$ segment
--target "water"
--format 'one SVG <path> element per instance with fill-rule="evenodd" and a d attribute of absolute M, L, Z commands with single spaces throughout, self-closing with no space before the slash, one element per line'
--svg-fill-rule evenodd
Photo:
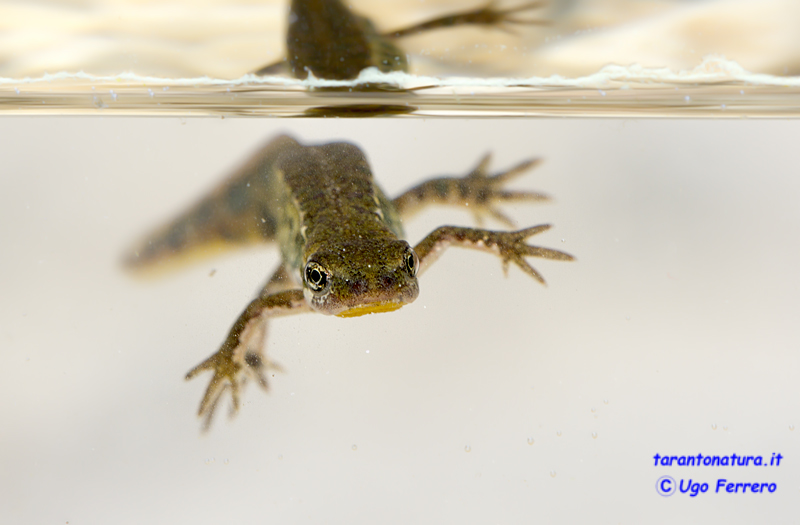
<path fill-rule="evenodd" d="M 4 482 L 10 517 L 97 522 L 114 515 L 138 522 L 156 513 L 201 521 L 224 511 L 244 520 L 266 509 L 280 517 L 335 515 L 334 521 L 381 516 L 402 491 L 409 503 L 398 515 L 479 516 L 580 517 L 586 511 L 560 506 L 580 494 L 593 516 L 628 516 L 649 512 L 659 471 L 650 465 L 654 453 L 794 454 L 797 405 L 798 197 L 800 186 L 793 170 L 796 121 L 540 119 L 536 120 L 348 120 L 7 118 L 2 120 L 5 175 L 0 190 L 4 255 L 0 260 L 3 416 Z M 520 226 L 554 223 L 536 242 L 575 254 L 575 263 L 533 262 L 549 283 L 545 288 L 512 267 L 506 279 L 497 260 L 483 253 L 451 250 L 422 277 L 420 299 L 395 313 L 346 320 L 309 315 L 277 319 L 271 326 L 267 354 L 286 370 L 272 377 L 270 394 L 248 388 L 238 419 L 218 418 L 209 435 L 199 438 L 200 423 L 193 417 L 207 378 L 184 383 L 183 374 L 216 348 L 234 318 L 277 263 L 275 251 L 254 249 L 207 261 L 153 280 L 135 280 L 118 265 L 122 252 L 146 230 L 194 200 L 263 141 L 287 130 L 308 143 L 345 138 L 361 145 L 388 193 L 394 194 L 431 174 L 466 173 L 485 151 L 494 151 L 493 167 L 502 168 L 536 154 L 545 157 L 543 165 L 514 185 L 551 193 L 554 203 L 506 208 Z M 764 511 L 761 499 L 731 498 L 722 509 L 709 497 L 701 512 L 675 495 L 667 514 L 706 513 L 747 521 Z M 792 504 L 792 467 L 723 474 L 779 483 L 770 505 L 779 509 Z M 470 224 L 469 213 L 436 209 L 407 224 L 409 239 L 416 240 L 441 223 Z M 231 459 L 228 465 L 205 464 L 211 457 Z M 718 472 L 692 473 L 712 483 Z M 47 493 L 48 505 L 35 505 Z"/>
<path fill-rule="evenodd" d="M 283 1 L 271 0 L 236 3 L 214 0 L 199 5 L 183 0 L 160 6 L 124 0 L 109 5 L 100 0 L 88 0 L 85 4 L 57 8 L 46 1 L 0 5 L 0 15 L 7 21 L 10 46 L 0 66 L 0 114 L 181 116 L 358 116 L 382 114 L 429 117 L 546 116 L 639 116 L 745 117 L 796 115 L 800 71 L 791 16 L 800 14 L 800 6 L 791 0 L 722 0 L 691 3 L 613 0 L 566 0 L 528 13 L 528 18 L 549 20 L 549 26 L 518 27 L 512 32 L 471 28 L 434 32 L 401 40 L 411 71 L 383 74 L 372 68 L 353 81 L 299 80 L 280 75 L 259 77 L 249 73 L 285 55 L 283 35 L 287 11 Z M 426 7 L 410 0 L 389 2 L 354 2 L 351 7 L 369 15 L 379 29 L 402 27 L 465 7 L 461 3 L 442 0 Z M 319 88 L 352 88 L 366 83 L 391 85 L 404 91 L 361 93 L 319 92 Z M 769 26 L 769 39 L 759 38 Z"/>
<path fill-rule="evenodd" d="M 477 86 L 466 102 L 459 85 L 414 92 L 415 114 L 380 119 L 302 119 L 218 118 L 225 115 L 302 115 L 311 107 L 352 103 L 341 96 L 309 94 L 293 80 L 280 86 L 238 82 L 240 75 L 213 75 L 208 83 L 181 84 L 193 71 L 161 72 L 156 82 L 96 69 L 81 78 L 6 82 L 2 86 L 0 219 L 0 393 L 3 418 L 0 521 L 14 523 L 251 522 L 260 518 L 283 522 L 594 522 L 683 521 L 790 522 L 796 499 L 798 329 L 800 183 L 795 171 L 798 121 L 787 119 L 642 119 L 637 116 L 793 116 L 791 78 L 685 82 L 670 77 L 651 84 L 616 78 L 608 84 L 578 85 L 577 79 L 599 79 L 597 69 L 561 78 L 565 85 L 515 87 Z M 194 416 L 207 377 L 184 383 L 182 375 L 216 348 L 233 320 L 279 261 L 270 248 L 246 250 L 144 281 L 124 273 L 119 257 L 141 234 L 198 198 L 263 142 L 286 132 L 309 144 L 344 139 L 362 146 L 381 185 L 391 196 L 431 175 L 467 173 L 487 150 L 498 170 L 537 155 L 546 162 L 513 185 L 552 194 L 553 203 L 503 207 L 518 225 L 553 224 L 536 242 L 575 254 L 577 262 L 532 261 L 549 283 L 544 288 L 513 267 L 505 279 L 498 261 L 487 254 L 453 249 L 423 275 L 419 300 L 395 313 L 346 320 L 312 315 L 281 318 L 270 325 L 267 353 L 286 370 L 271 377 L 269 394 L 249 387 L 237 419 L 218 418 L 207 436 Z M 782 467 L 684 470 L 653 467 L 653 454 L 733 454 L 785 455 Z M 777 493 L 761 495 L 709 494 L 662 499 L 653 485 L 664 474 L 715 484 L 716 480 L 778 483 Z M 471 224 L 470 213 L 434 209 L 406 224 L 412 243 L 440 224 Z M 500 119 L 498 115 L 624 117 Z M 404 94 L 364 94 L 394 105 Z"/>
<path fill-rule="evenodd" d="M 259 77 L 249 74 L 230 80 L 205 77 L 187 78 L 148 77 L 129 73 L 108 76 L 64 73 L 24 79 L 0 78 L 0 112 L 13 115 L 253 116 L 258 117 L 338 116 L 357 117 L 365 114 L 352 109 L 368 107 L 366 116 L 397 115 L 425 117 L 539 117 L 543 116 L 692 117 L 730 118 L 776 116 L 796 116 L 799 111 L 800 78 L 758 74 L 747 71 L 738 63 L 716 56 L 708 56 L 692 70 L 677 72 L 663 68 L 607 66 L 586 77 L 566 78 L 562 76 L 494 78 L 463 77 L 441 78 L 366 70 L 354 81 L 299 80 L 282 77 Z M 356 89 L 362 84 L 388 83 L 408 91 L 351 93 L 319 91 L 331 87 Z"/>

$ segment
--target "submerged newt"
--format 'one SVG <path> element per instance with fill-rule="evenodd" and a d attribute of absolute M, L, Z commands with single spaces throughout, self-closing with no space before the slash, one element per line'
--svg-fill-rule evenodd
<path fill-rule="evenodd" d="M 230 391 L 234 412 L 238 410 L 240 388 L 249 377 L 267 388 L 265 371 L 271 364 L 263 354 L 267 320 L 279 316 L 308 312 L 345 317 L 392 311 L 414 301 L 419 293 L 418 278 L 449 245 L 483 250 L 500 257 L 505 270 L 511 262 L 543 284 L 543 277 L 524 258 L 530 256 L 566 261 L 574 258 L 560 251 L 526 244 L 526 239 L 551 228 L 545 224 L 514 231 L 500 231 L 442 225 L 413 247 L 403 239 L 402 220 L 432 203 L 469 207 L 479 220 L 486 214 L 508 225 L 510 221 L 495 205 L 504 201 L 545 201 L 548 197 L 536 192 L 504 190 L 505 183 L 539 163 L 530 159 L 504 172 L 487 176 L 488 154 L 468 176 L 433 178 L 390 200 L 375 183 L 365 155 L 357 146 L 343 142 L 306 146 L 285 135 L 268 143 L 216 190 L 180 216 L 152 234 L 127 256 L 126 263 L 133 268 L 145 267 L 221 243 L 232 245 L 260 242 L 277 242 L 283 260 L 266 284 L 238 318 L 218 351 L 187 373 L 187 380 L 207 370 L 214 373 L 198 410 L 208 423 L 223 392 Z"/>
<path fill-rule="evenodd" d="M 383 72 L 408 71 L 406 55 L 394 42 L 398 39 L 431 30 L 469 25 L 504 28 L 512 24 L 525 25 L 546 24 L 541 20 L 518 18 L 518 13 L 540 8 L 546 3 L 539 1 L 528 2 L 511 8 L 498 9 L 493 1 L 483 7 L 444 16 L 397 30 L 381 33 L 368 18 L 354 13 L 340 0 L 292 0 L 286 39 L 287 58 L 263 67 L 254 74 L 263 75 L 276 73 L 288 66 L 293 76 L 304 80 L 311 73 L 318 78 L 334 80 L 354 80 L 364 68 L 375 67 Z"/>

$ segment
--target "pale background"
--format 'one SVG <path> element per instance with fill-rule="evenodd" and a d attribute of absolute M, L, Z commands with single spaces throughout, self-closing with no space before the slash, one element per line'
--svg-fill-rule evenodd
<path fill-rule="evenodd" d="M 796 121 L 409 120 L 71 119 L 0 119 L 0 353 L 0 523 L 125 524 L 129 523 L 795 523 L 800 488 L 800 368 L 799 291 L 800 180 L 796 170 Z M 391 195 L 435 173 L 466 173 L 486 150 L 495 152 L 494 167 L 506 167 L 534 155 L 547 161 L 514 185 L 552 193 L 553 204 L 506 207 L 520 226 L 554 223 L 535 243 L 572 252 L 578 262 L 532 261 L 549 282 L 544 288 L 513 267 L 505 279 L 495 257 L 453 248 L 422 277 L 418 301 L 392 314 L 343 319 L 308 314 L 272 322 L 267 353 L 284 367 L 267 394 L 250 388 L 239 418 L 218 417 L 210 433 L 202 436 L 195 412 L 208 376 L 186 383 L 183 374 L 217 348 L 235 318 L 279 261 L 274 250 L 253 248 L 148 282 L 130 277 L 119 265 L 121 253 L 145 231 L 192 202 L 267 139 L 287 130 L 305 142 L 351 139 L 366 150 L 378 180 Z M 662 474 L 714 483 L 719 476 L 739 482 L 776 482 L 777 493 L 659 497 L 654 484 Z M 653 454 L 784 454 L 781 468 L 654 468 Z M 465 212 L 441 210 L 423 215 L 407 226 L 412 243 L 441 223 L 471 224 Z"/>
<path fill-rule="evenodd" d="M 547 19 L 549 27 L 513 27 L 511 32 L 471 28 L 437 31 L 401 40 L 400 45 L 410 55 L 411 73 L 427 75 L 505 76 L 522 77 L 560 75 L 569 77 L 591 75 L 607 64 L 665 67 L 675 71 L 694 69 L 707 54 L 723 55 L 752 72 L 792 76 L 800 72 L 800 3 L 795 0 L 549 0 L 547 7 L 527 17 Z M 131 71 L 143 76 L 237 78 L 283 56 L 289 0 L 0 0 L 0 77 L 20 78 L 64 71 L 108 75 Z M 486 4 L 487 0 L 348 0 L 347 4 L 385 31 Z M 500 7 L 521 5 L 529 0 L 498 0 Z"/>

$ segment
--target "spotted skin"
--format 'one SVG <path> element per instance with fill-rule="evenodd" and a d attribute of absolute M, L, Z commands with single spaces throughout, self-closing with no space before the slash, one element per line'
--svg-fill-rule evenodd
<path fill-rule="evenodd" d="M 230 390 L 234 413 L 240 405 L 240 390 L 249 378 L 267 389 L 266 370 L 272 366 L 263 353 L 268 318 L 310 312 L 349 317 L 395 310 L 415 300 L 419 293 L 418 278 L 448 246 L 456 246 L 486 251 L 500 257 L 504 270 L 512 263 L 543 284 L 543 277 L 524 259 L 530 256 L 569 262 L 573 257 L 560 251 L 526 244 L 527 239 L 550 228 L 547 224 L 516 231 L 499 231 L 451 226 L 438 227 L 413 248 L 404 239 L 401 217 L 408 217 L 430 203 L 466 206 L 480 217 L 487 215 L 507 224 L 511 221 L 497 210 L 497 204 L 513 201 L 541 201 L 548 198 L 542 193 L 504 190 L 502 185 L 537 164 L 537 160 L 526 161 L 498 175 L 487 175 L 488 155 L 465 177 L 440 177 L 427 181 L 390 200 L 376 184 L 364 153 L 356 145 L 340 142 L 306 147 L 286 135 L 269 142 L 225 182 L 192 208 L 146 238 L 125 260 L 133 269 L 148 269 L 205 249 L 207 245 L 235 246 L 257 242 L 278 244 L 283 262 L 234 324 L 219 350 L 188 373 L 187 380 L 207 370 L 214 373 L 198 410 L 207 427 L 222 395 Z"/>

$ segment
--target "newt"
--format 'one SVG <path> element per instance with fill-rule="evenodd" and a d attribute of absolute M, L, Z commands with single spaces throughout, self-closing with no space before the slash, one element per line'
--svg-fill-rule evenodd
<path fill-rule="evenodd" d="M 266 144 L 214 191 L 178 217 L 150 235 L 126 256 L 126 264 L 133 269 L 150 267 L 221 244 L 232 247 L 252 243 L 277 243 L 282 262 L 256 296 L 239 316 L 218 351 L 188 372 L 187 380 L 209 370 L 213 375 L 197 412 L 209 424 L 219 400 L 226 391 L 231 393 L 233 414 L 239 409 L 241 387 L 250 378 L 267 390 L 266 370 L 273 365 L 263 353 L 268 321 L 275 317 L 313 312 L 346 318 L 396 310 L 414 301 L 419 293 L 419 278 L 449 246 L 483 250 L 499 257 L 505 271 L 511 263 L 544 285 L 545 278 L 524 259 L 530 256 L 563 261 L 574 260 L 570 254 L 525 243 L 528 238 L 551 228 L 548 223 L 510 232 L 454 226 L 437 227 L 413 247 L 404 238 L 402 221 L 430 204 L 468 206 L 480 223 L 486 215 L 511 227 L 511 220 L 497 208 L 499 203 L 514 201 L 546 201 L 549 197 L 539 192 L 504 190 L 504 184 L 538 164 L 540 159 L 527 160 L 507 170 L 491 175 L 487 174 L 490 158 L 487 154 L 470 173 L 462 177 L 438 177 L 426 181 L 390 200 L 375 182 L 364 152 L 353 144 L 342 142 L 306 146 L 285 135 Z"/>
<path fill-rule="evenodd" d="M 288 67 L 292 75 L 303 80 L 311 73 L 316 77 L 332 80 L 354 80 L 364 68 L 375 67 L 382 72 L 409 71 L 406 55 L 395 42 L 399 39 L 432 30 L 470 25 L 492 27 L 508 30 L 509 25 L 545 25 L 545 21 L 518 17 L 518 13 L 537 9 L 546 4 L 542 1 L 532 1 L 510 8 L 498 9 L 493 1 L 483 7 L 440 17 L 404 28 L 386 32 L 379 32 L 371 20 L 350 10 L 341 0 L 292 0 L 290 9 L 286 39 L 287 57 L 279 61 L 260 68 L 253 74 L 260 75 L 275 74 Z"/>

